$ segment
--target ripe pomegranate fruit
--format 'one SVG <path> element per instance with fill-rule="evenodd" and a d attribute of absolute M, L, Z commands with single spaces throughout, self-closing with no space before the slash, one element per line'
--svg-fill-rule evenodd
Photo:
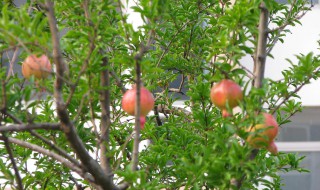
<path fill-rule="evenodd" d="M 277 135 L 278 133 L 278 124 L 272 115 L 267 113 L 262 113 L 264 119 L 263 123 L 255 125 L 256 126 L 251 127 L 246 131 L 251 132 L 247 138 L 246 140 L 249 144 L 255 148 L 260 148 L 267 145 L 271 143 Z"/>
<path fill-rule="evenodd" d="M 274 141 L 273 141 L 268 145 L 267 150 L 273 155 L 277 155 L 278 153 L 278 149 Z"/>
<path fill-rule="evenodd" d="M 31 55 L 27 57 L 22 64 L 22 73 L 25 78 L 28 79 L 33 75 L 34 75 L 34 77 L 38 79 L 42 79 L 47 78 L 51 71 L 51 64 L 47 56 L 46 55 L 42 55 L 39 57 L 38 57 L 35 55 Z"/>
<path fill-rule="evenodd" d="M 224 79 L 215 85 L 211 88 L 210 96 L 212 103 L 220 109 L 222 110 L 222 113 L 223 117 L 228 117 L 232 115 L 232 113 L 228 113 L 227 108 L 228 107 L 232 109 L 232 108 L 236 107 L 243 98 L 241 87 L 233 81 L 228 79 Z"/>
<path fill-rule="evenodd" d="M 154 98 L 152 94 L 146 88 L 142 86 L 140 90 L 141 94 L 140 92 L 140 116 L 145 116 L 153 109 L 154 105 Z M 136 92 L 136 88 L 134 85 L 133 88 L 129 90 L 127 90 L 123 96 L 122 101 L 122 109 L 130 115 L 134 116 L 135 114 L 135 110 Z"/>

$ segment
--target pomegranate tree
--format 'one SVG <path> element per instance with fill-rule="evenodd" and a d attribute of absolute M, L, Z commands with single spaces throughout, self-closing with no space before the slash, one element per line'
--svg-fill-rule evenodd
<path fill-rule="evenodd" d="M 228 79 L 224 79 L 215 85 L 211 88 L 210 96 L 211 100 L 215 106 L 216 106 L 223 111 L 222 112 L 223 117 L 227 117 L 231 115 L 233 114 L 231 112 L 230 114 L 227 110 L 228 107 L 232 109 L 232 108 L 236 107 L 243 98 L 243 94 L 241 88 L 238 84 L 233 81 Z"/>
<path fill-rule="evenodd" d="M 254 126 L 249 128 L 248 131 L 250 133 L 246 140 L 249 144 L 255 148 L 260 148 L 265 146 L 268 145 L 273 142 L 278 133 L 278 124 L 272 115 L 267 113 L 262 113 L 264 119 L 263 122 Z"/>
<path fill-rule="evenodd" d="M 142 130 L 144 127 L 145 120 L 145 116 L 153 109 L 154 105 L 154 98 L 152 94 L 146 88 L 142 86 L 140 89 L 140 120 Z M 130 115 L 134 116 L 135 114 L 136 97 L 137 89 L 136 91 L 136 86 L 133 86 L 133 88 L 129 90 L 126 91 L 122 98 L 122 109 Z"/>
<path fill-rule="evenodd" d="M 46 55 L 42 55 L 39 57 L 38 57 L 35 55 L 31 55 L 27 57 L 22 64 L 22 73 L 25 78 L 28 79 L 33 75 L 34 77 L 38 79 L 42 79 L 47 78 L 51 71 L 52 70 L 50 61 Z"/>

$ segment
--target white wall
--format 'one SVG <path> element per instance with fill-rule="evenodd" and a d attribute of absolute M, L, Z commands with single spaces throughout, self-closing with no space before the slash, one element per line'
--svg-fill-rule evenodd
<path fill-rule="evenodd" d="M 273 78 L 271 79 L 277 80 L 282 78 L 281 71 L 289 67 L 291 65 L 284 59 L 288 58 L 293 61 L 296 60 L 294 55 L 303 54 L 307 54 L 310 52 L 314 52 L 315 55 L 320 53 L 319 46 L 317 42 L 320 38 L 320 4 L 316 4 L 314 8 L 305 15 L 301 20 L 302 25 L 297 25 L 293 27 L 289 27 L 292 33 L 287 35 L 284 39 L 284 43 L 283 44 L 279 42 L 274 48 L 271 53 L 274 57 L 274 59 L 270 58 L 267 58 L 266 69 L 266 77 Z M 306 106 L 320 106 L 320 80 L 317 80 L 306 86 L 298 93 L 302 99 L 302 104 Z M 252 58 L 248 56 L 242 59 L 241 63 L 247 67 L 252 69 Z"/>

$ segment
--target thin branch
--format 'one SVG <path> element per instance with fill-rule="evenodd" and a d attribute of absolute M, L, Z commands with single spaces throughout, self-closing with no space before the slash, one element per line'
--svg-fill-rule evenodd
<path fill-rule="evenodd" d="M 66 151 L 59 147 L 55 144 L 46 138 L 42 136 L 36 132 L 32 130 L 29 130 L 30 134 L 36 137 L 41 140 L 45 143 L 51 148 L 59 154 L 63 156 L 78 167 L 80 168 L 84 168 L 79 162 L 66 152 Z"/>
<path fill-rule="evenodd" d="M 190 20 L 186 22 L 176 31 L 176 32 L 171 38 L 171 39 L 168 44 L 165 48 L 161 55 L 160 56 L 156 65 L 157 68 L 160 64 L 160 63 L 164 57 L 167 52 L 168 52 L 171 45 L 179 33 L 182 32 L 185 27 L 193 21 L 194 20 Z"/>
<path fill-rule="evenodd" d="M 86 98 L 89 94 L 89 92 L 88 92 L 84 94 L 81 99 L 80 104 L 78 108 L 78 110 L 76 116 L 74 117 L 74 121 L 78 121 L 78 119 L 80 116 L 82 112 L 83 106 L 84 108 L 84 103 Z"/>
<path fill-rule="evenodd" d="M 3 113 L 7 111 L 7 102 L 6 87 L 6 82 L 5 80 L 1 80 L 1 84 L 2 88 L 1 86 L 2 91 L 1 89 L 2 104 L 0 108 Z"/>
<path fill-rule="evenodd" d="M 125 154 L 125 150 L 128 144 L 133 137 L 134 137 L 135 133 L 134 130 L 126 139 L 126 141 L 120 146 L 122 146 L 121 150 L 123 158 Z M 121 162 L 121 157 L 120 155 L 116 162 L 117 163 L 115 169 L 114 169 L 115 171 L 119 169 Z"/>
<path fill-rule="evenodd" d="M 135 117 L 135 130 L 134 143 L 132 157 L 132 169 L 133 171 L 137 170 L 138 162 L 139 151 L 140 135 L 140 114 L 141 110 L 140 105 L 140 99 L 141 79 L 141 61 L 144 55 L 150 48 L 151 44 L 153 40 L 154 32 L 152 29 L 149 33 L 149 37 L 147 42 L 146 45 L 142 44 L 141 45 L 140 50 L 134 57 L 135 61 L 136 81 L 136 88 Z"/>
<path fill-rule="evenodd" d="M 23 124 L 23 122 L 18 118 L 17 117 L 10 113 L 6 110 L 1 110 L 2 113 L 10 118 L 15 122 L 13 123 Z"/>
<path fill-rule="evenodd" d="M 17 189 L 21 190 L 25 189 L 23 187 L 22 180 L 20 175 L 19 170 L 16 164 L 16 162 L 14 158 L 13 152 L 10 146 L 10 144 L 8 140 L 8 138 L 3 132 L 2 135 L 3 139 L 2 140 L 4 141 L 5 147 L 9 156 L 10 161 L 11 161 L 12 166 L 14 170 L 17 184 Z"/>
<path fill-rule="evenodd" d="M 159 107 L 155 105 L 153 111 L 154 109 L 154 113 L 156 120 L 158 126 L 162 126 L 163 125 L 160 117 L 159 112 L 157 108 Z"/>
<path fill-rule="evenodd" d="M 289 21 L 289 18 L 292 13 L 293 9 L 293 7 L 296 3 L 297 0 L 295 0 L 291 2 L 291 6 L 289 11 L 290 12 L 286 14 L 287 16 L 285 21 L 284 24 L 276 28 L 269 30 L 268 29 L 268 33 L 278 32 L 277 33 L 277 34 L 274 38 L 270 44 L 269 48 L 267 50 L 267 56 L 271 52 L 275 45 L 278 41 L 280 37 L 281 33 L 285 28 L 291 24 Z M 294 20 L 300 20 L 308 11 L 308 10 L 301 13 L 303 14 L 299 15 L 296 15 L 294 18 Z M 309 8 L 311 8 L 315 5 L 311 5 L 311 7 Z"/>
<path fill-rule="evenodd" d="M 10 78 L 10 76 L 14 74 L 13 71 L 13 66 L 15 62 L 18 57 L 19 48 L 17 46 L 14 50 L 14 52 L 12 58 L 9 62 L 10 67 L 9 65 L 9 67 L 8 74 L 5 81 L 6 81 L 7 83 Z M 9 56 L 8 57 L 9 59 Z"/>
<path fill-rule="evenodd" d="M 128 48 L 131 48 L 130 39 L 129 33 L 128 32 L 126 28 L 127 23 L 125 18 L 123 14 L 122 5 L 122 4 L 121 0 L 118 0 L 118 8 L 120 13 L 121 19 L 123 26 L 125 34 L 125 39 L 127 40 Z"/>
<path fill-rule="evenodd" d="M 178 35 L 180 33 L 184 30 L 187 25 L 193 22 L 195 22 L 198 20 L 190 20 L 186 21 L 181 27 L 179 27 L 175 34 L 171 37 L 171 39 L 168 44 L 164 49 L 164 50 L 160 56 L 157 62 L 156 66 L 157 68 L 160 64 L 160 63 L 164 57 L 167 52 L 168 52 L 171 45 L 175 39 Z M 204 11 L 208 8 L 212 6 L 215 3 L 212 3 L 200 10 L 199 10 L 197 14 L 199 14 Z"/>
<path fill-rule="evenodd" d="M 242 69 L 246 71 L 248 77 L 250 78 L 254 78 L 254 73 L 251 71 L 246 67 L 240 64 L 236 65 L 238 66 Z"/>
<path fill-rule="evenodd" d="M 135 127 L 134 132 L 135 130 L 134 140 L 134 144 L 132 156 L 132 169 L 133 171 L 137 170 L 138 162 L 139 151 L 140 135 L 140 118 L 141 106 L 140 101 L 141 91 L 140 93 L 141 85 L 141 72 L 140 63 L 141 57 L 139 60 L 137 57 L 136 62 L 136 69 L 135 67 L 136 73 L 136 90 L 135 109 Z M 143 51 L 144 47 L 143 48 L 142 46 L 141 51 Z"/>
<path fill-rule="evenodd" d="M 52 123 L 40 123 L 38 124 L 16 124 L 4 126 L 0 126 L 0 132 L 6 132 L 10 131 L 15 132 L 22 131 L 37 130 L 41 129 L 44 130 L 61 130 L 60 124 Z"/>
<path fill-rule="evenodd" d="M 88 33 L 90 43 L 89 46 L 89 50 L 85 59 L 82 66 L 75 83 L 71 86 L 71 88 L 69 96 L 66 102 L 66 107 L 69 103 L 70 104 L 72 98 L 79 83 L 81 77 L 85 72 L 89 64 L 89 61 L 93 52 L 95 48 L 95 40 L 97 36 L 96 30 L 96 26 L 92 26 L 93 24 L 90 17 L 90 14 L 88 6 L 89 0 L 85 0 L 83 4 L 85 14 L 84 14 L 87 20 L 88 27 L 89 26 L 90 26 L 94 28 L 94 31 L 92 37 L 89 32 L 89 35 Z"/>
<path fill-rule="evenodd" d="M 115 72 L 110 69 L 110 71 L 109 71 L 111 76 L 116 80 L 116 84 L 121 90 L 123 94 L 128 90 L 124 87 L 124 86 L 121 80 L 117 75 Z"/>
<path fill-rule="evenodd" d="M 41 147 L 37 145 L 26 142 L 15 138 L 9 137 L 7 137 L 7 139 L 9 143 L 13 143 L 25 148 L 29 149 L 42 154 L 50 157 L 66 166 L 68 168 L 75 172 L 81 176 L 85 179 L 92 183 L 95 183 L 95 180 L 89 175 L 83 172 L 83 170 L 67 160 L 61 156 L 48 150 Z M 6 137 L 2 136 L 0 136 L 0 140 L 5 140 Z"/>
<path fill-rule="evenodd" d="M 25 131 L 29 131 L 31 135 L 35 136 L 36 137 L 41 140 L 58 153 L 66 158 L 73 163 L 79 167 L 82 167 L 79 162 L 69 155 L 69 154 L 59 147 L 46 138 L 37 133 L 38 132 L 33 131 L 34 129 L 51 130 L 61 130 L 61 128 L 60 124 L 49 123 L 33 124 L 27 124 L 21 123 L 23 122 L 16 118 L 14 120 L 14 121 L 19 124 L 4 126 L 0 127 L 0 132 L 7 132 L 11 131 L 12 132 Z M 13 116 L 9 116 L 12 118 L 14 118 Z"/>
<path fill-rule="evenodd" d="M 110 97 L 111 99 L 110 92 L 110 86 L 109 69 L 107 68 L 111 65 L 109 65 L 109 61 L 107 57 L 104 57 L 102 62 L 101 67 L 106 69 L 101 71 L 100 78 L 100 85 L 102 90 L 100 92 L 100 97 L 101 119 L 100 127 L 101 133 L 101 137 L 102 143 L 100 143 L 100 162 L 102 167 L 105 172 L 110 178 L 111 181 L 113 178 L 113 173 L 110 164 L 110 157 L 108 153 L 109 145 L 109 139 L 111 123 L 110 116 Z"/>
<path fill-rule="evenodd" d="M 309 83 L 309 82 L 313 77 L 311 74 L 301 85 L 296 87 L 295 90 L 294 90 L 288 95 L 273 109 L 272 108 L 271 114 L 274 114 L 283 104 L 287 102 L 287 100 L 293 96 L 294 95 L 298 93 L 302 88 L 304 86 Z M 314 72 L 320 72 L 320 68 L 319 68 Z"/>
<path fill-rule="evenodd" d="M 87 169 L 93 176 L 98 185 L 99 185 L 104 189 L 117 189 L 113 183 L 103 170 L 96 160 L 91 157 L 77 133 L 74 125 L 71 121 L 68 113 L 65 106 L 62 94 L 62 90 L 64 83 L 60 77 L 56 77 L 54 93 L 54 97 L 56 102 L 57 108 L 57 113 L 61 123 L 63 129 L 67 139 L 70 144 L 83 164 Z M 49 23 L 51 34 L 53 46 L 53 54 L 54 62 L 56 66 L 56 71 L 57 75 L 64 76 L 67 68 L 63 60 L 61 52 L 56 19 L 54 15 L 53 4 L 50 0 L 46 0 L 46 5 L 48 10 L 47 15 Z"/>

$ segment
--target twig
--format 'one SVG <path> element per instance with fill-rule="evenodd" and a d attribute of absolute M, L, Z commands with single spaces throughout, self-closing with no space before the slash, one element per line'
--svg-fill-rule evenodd
<path fill-rule="evenodd" d="M 45 143 L 55 151 L 59 154 L 63 156 L 78 167 L 80 168 L 84 168 L 78 161 L 71 156 L 64 150 L 56 145 L 46 138 L 42 136 L 36 132 L 32 130 L 29 130 L 30 134 L 36 137 L 41 140 Z"/>
<path fill-rule="evenodd" d="M 301 88 L 307 84 L 313 77 L 311 74 L 300 86 L 296 87 L 294 91 L 293 91 L 282 100 L 272 111 L 271 114 L 275 113 L 287 100 L 301 90 Z M 319 68 L 314 72 L 319 72 L 320 70 L 320 68 Z"/>
<path fill-rule="evenodd" d="M 162 126 L 163 125 L 161 120 L 160 117 L 158 109 L 158 107 L 159 106 L 155 105 L 153 111 L 154 109 L 154 114 L 156 118 L 156 121 L 158 126 Z"/>
<path fill-rule="evenodd" d="M 127 138 L 126 141 L 122 144 L 121 153 L 122 151 L 122 156 L 126 155 L 125 154 L 125 149 L 132 138 L 133 138 L 135 134 L 134 130 Z M 120 156 L 117 160 L 117 163 L 115 169 L 114 169 L 115 171 L 119 169 L 121 160 L 121 158 Z"/>
<path fill-rule="evenodd" d="M 123 94 L 128 90 L 124 87 L 124 86 L 122 82 L 118 76 L 117 76 L 115 72 L 110 69 L 110 71 L 109 71 L 112 77 L 116 80 L 116 84 L 121 90 Z"/>
<path fill-rule="evenodd" d="M 125 37 L 127 41 L 128 47 L 129 48 L 131 48 L 130 39 L 129 33 L 128 32 L 126 28 L 127 23 L 125 18 L 123 14 L 122 5 L 122 4 L 121 0 L 118 0 L 118 5 L 121 18 L 121 19 L 123 26 L 125 34 Z"/>
<path fill-rule="evenodd" d="M 287 16 L 285 21 L 284 24 L 276 28 L 268 30 L 268 33 L 278 32 L 277 34 L 270 44 L 269 48 L 267 50 L 267 56 L 271 52 L 275 45 L 278 41 L 282 31 L 289 25 L 292 24 L 289 21 L 289 19 L 291 15 L 293 10 L 293 6 L 295 5 L 297 0 L 295 0 L 291 2 L 289 13 L 286 14 Z M 296 20 L 299 20 L 309 11 L 304 11 L 301 15 L 297 15 L 293 18 Z M 310 8 L 314 6 L 312 4 Z"/>
<path fill-rule="evenodd" d="M 179 33 L 182 32 L 185 27 L 192 22 L 198 21 L 196 20 L 189 20 L 187 21 L 180 27 L 178 29 L 175 34 L 171 37 L 171 39 L 168 44 L 164 49 L 164 50 L 160 56 L 157 62 L 156 66 L 157 68 L 160 64 L 160 63 L 164 57 L 167 52 L 168 52 L 171 45 Z M 212 6 L 215 3 L 212 3 L 207 6 L 200 10 L 199 10 L 197 14 L 199 14 L 204 11 L 208 8 Z"/>
<path fill-rule="evenodd" d="M 9 158 L 11 162 L 12 166 L 14 170 L 17 184 L 17 189 L 22 190 L 23 190 L 23 186 L 21 177 L 19 171 L 18 166 L 17 168 L 16 162 L 14 158 L 13 152 L 10 146 L 10 144 L 8 140 L 8 138 L 3 132 L 2 135 L 3 139 L 2 140 L 4 141 L 5 147 L 9 156 Z"/>
<path fill-rule="evenodd" d="M 8 74 L 5 81 L 8 82 L 8 79 L 9 81 L 11 75 L 13 75 L 13 66 L 15 62 L 18 57 L 19 48 L 16 47 L 15 49 L 11 60 L 9 59 L 10 60 L 10 64 L 9 62 L 10 66 L 9 69 Z M 9 56 L 7 57 L 9 58 Z"/>
<path fill-rule="evenodd" d="M 86 98 L 89 94 L 89 92 L 88 92 L 84 94 L 81 99 L 80 104 L 78 108 L 77 114 L 76 115 L 73 120 L 76 121 L 77 121 L 81 114 L 84 104 Z"/>

